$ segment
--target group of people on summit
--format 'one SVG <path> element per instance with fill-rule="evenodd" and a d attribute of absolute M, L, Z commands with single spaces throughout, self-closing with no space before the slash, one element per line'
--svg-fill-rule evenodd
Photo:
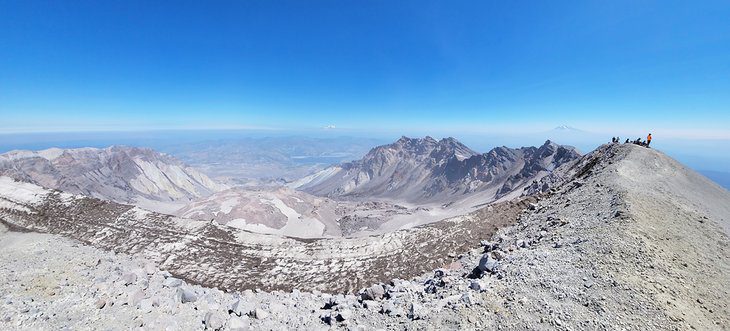
<path fill-rule="evenodd" d="M 642 141 L 640 137 L 635 140 L 631 141 L 628 139 L 623 143 L 632 143 L 638 145 L 643 146 L 648 148 L 651 142 L 652 138 L 652 137 L 651 133 L 649 133 L 645 141 Z M 620 141 L 620 137 L 613 137 L 612 139 L 612 143 L 619 143 Z"/>

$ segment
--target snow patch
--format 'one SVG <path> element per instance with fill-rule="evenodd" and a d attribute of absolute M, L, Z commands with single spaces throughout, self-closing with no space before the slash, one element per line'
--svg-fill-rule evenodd
<path fill-rule="evenodd" d="M 17 203 L 28 204 L 33 204 L 40 203 L 47 195 L 49 191 L 39 186 L 28 183 L 18 182 L 6 176 L 0 176 L 0 195 L 6 199 Z"/>
<path fill-rule="evenodd" d="M 222 202 L 220 206 L 220 212 L 221 212 L 225 214 L 229 214 L 235 206 L 237 206 L 239 202 L 239 200 L 237 197 L 233 197 Z"/>
<path fill-rule="evenodd" d="M 341 171 L 343 169 L 338 166 L 333 166 L 311 175 L 307 176 L 295 181 L 288 184 L 287 186 L 294 189 L 299 188 L 306 186 L 312 186 L 322 182 L 330 178 Z"/>
<path fill-rule="evenodd" d="M 64 150 L 59 148 L 50 148 L 48 149 L 39 151 L 37 154 L 41 157 L 42 157 L 50 161 L 51 161 L 61 156 L 64 152 Z"/>

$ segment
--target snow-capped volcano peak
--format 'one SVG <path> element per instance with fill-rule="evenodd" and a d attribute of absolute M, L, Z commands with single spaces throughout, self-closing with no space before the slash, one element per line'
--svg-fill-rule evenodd
<path fill-rule="evenodd" d="M 567 125 L 561 125 L 556 127 L 552 130 L 557 131 L 570 131 L 577 132 L 582 131 L 578 129 Z"/>

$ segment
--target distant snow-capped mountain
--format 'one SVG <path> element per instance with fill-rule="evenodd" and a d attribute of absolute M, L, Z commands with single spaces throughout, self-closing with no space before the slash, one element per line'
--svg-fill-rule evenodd
<path fill-rule="evenodd" d="M 438 141 L 430 137 L 419 139 L 403 137 L 393 144 L 376 147 L 360 160 L 331 167 L 295 182 L 291 186 L 316 195 L 332 197 L 358 197 L 392 199 L 416 203 L 444 202 L 450 199 L 458 199 L 474 193 L 482 193 L 483 202 L 493 201 L 511 193 L 520 193 L 518 189 L 547 174 L 560 165 L 580 157 L 574 148 L 547 141 L 540 147 L 525 147 L 514 149 L 499 146 L 484 154 L 478 154 L 453 138 L 447 138 Z"/>
<path fill-rule="evenodd" d="M 553 131 L 568 131 L 577 132 L 581 132 L 582 130 L 566 125 L 561 125 L 554 128 Z"/>
<path fill-rule="evenodd" d="M 52 148 L 40 151 L 13 151 L 0 155 L 0 175 L 58 190 L 123 203 L 130 203 L 161 212 L 170 212 L 195 199 L 206 196 L 226 188 L 194 169 L 185 165 L 173 157 L 144 148 L 113 146 L 105 149 L 89 148 L 67 149 Z"/>

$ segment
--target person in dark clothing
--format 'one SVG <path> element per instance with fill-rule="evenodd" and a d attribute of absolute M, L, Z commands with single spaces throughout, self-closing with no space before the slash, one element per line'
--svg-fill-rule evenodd
<path fill-rule="evenodd" d="M 630 143 L 630 140 L 627 138 L 625 142 L 626 144 Z"/>

